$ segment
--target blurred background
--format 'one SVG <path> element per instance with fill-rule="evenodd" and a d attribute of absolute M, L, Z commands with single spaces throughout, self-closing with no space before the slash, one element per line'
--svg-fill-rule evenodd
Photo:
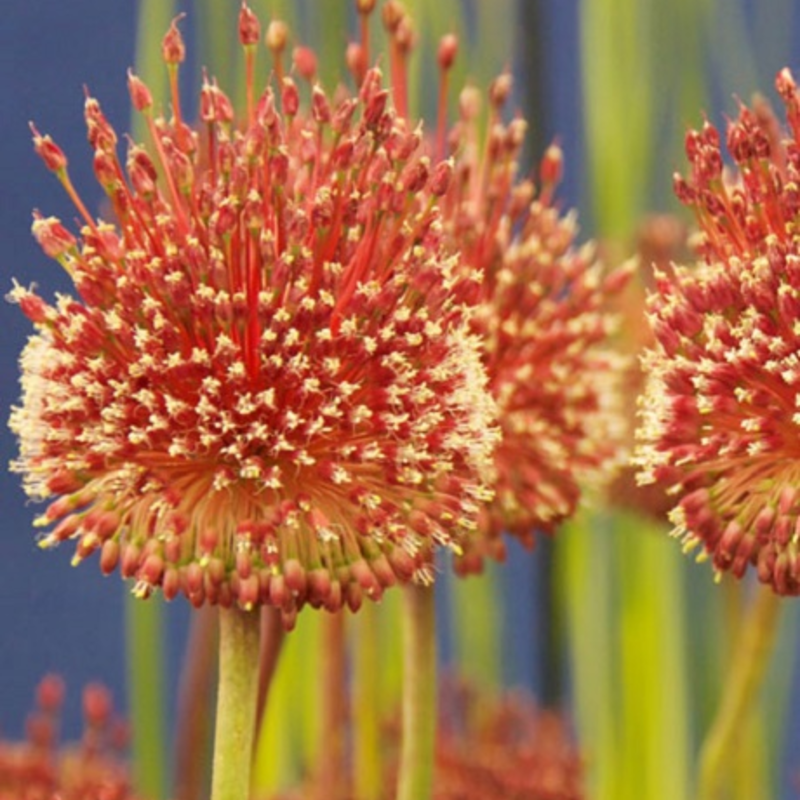
<path fill-rule="evenodd" d="M 669 527 L 633 509 L 583 512 L 551 541 L 540 537 L 533 554 L 511 545 L 507 564 L 466 585 L 440 580 L 442 661 L 492 686 L 524 685 L 545 704 L 567 708 L 587 760 L 589 798 L 688 798 L 696 747 L 714 711 L 743 595 L 731 587 L 713 585 L 710 570 L 685 558 L 665 534 Z M 684 168 L 682 148 L 685 127 L 701 125 L 705 115 L 720 126 L 756 89 L 776 103 L 773 80 L 778 68 L 800 66 L 800 4 L 795 0 L 670 0 L 442 0 L 438 3 L 408 2 L 421 37 L 416 69 L 419 109 L 433 107 L 423 91 L 438 36 L 454 28 L 462 34 L 456 86 L 467 77 L 483 87 L 505 66 L 516 76 L 513 103 L 530 121 L 526 168 L 532 168 L 548 143 L 556 138 L 566 154 L 560 205 L 579 209 L 582 242 L 596 236 L 609 260 L 633 254 L 647 216 L 672 212 L 691 224 L 671 196 L 672 173 Z M 158 45 L 172 15 L 185 10 L 190 68 L 183 73 L 192 98 L 203 63 L 231 90 L 236 71 L 235 0 L 199 0 L 104 3 L 93 0 L 7 0 L 0 24 L 0 84 L 4 95 L 0 117 L 0 287 L 37 282 L 46 296 L 69 289 L 65 274 L 42 254 L 29 232 L 32 209 L 70 221 L 75 217 L 68 200 L 33 152 L 27 122 L 52 135 L 69 156 L 72 179 L 91 208 L 100 204 L 83 122 L 84 85 L 96 96 L 119 133 L 131 126 L 125 71 L 136 62 L 143 77 L 158 74 Z M 95 679 L 109 685 L 122 708 L 135 714 L 137 699 L 165 706 L 163 736 L 169 737 L 189 613 L 184 603 L 132 613 L 126 585 L 88 565 L 72 570 L 70 548 L 43 554 L 36 546 L 33 516 L 15 476 L 0 468 L 0 732 L 18 738 L 39 677 L 52 670 L 63 674 L 69 688 L 64 731 L 78 733 L 80 686 Z M 796 665 L 798 614 L 788 600 L 763 702 L 747 736 L 739 798 L 796 797 L 800 767 Z M 251 0 L 263 21 L 278 14 L 289 21 L 296 41 L 317 46 L 324 75 L 342 69 L 341 53 L 356 31 L 349 0 Z M 18 397 L 17 358 L 30 331 L 28 321 L 10 305 L 2 309 L 0 405 L 5 416 Z M 16 456 L 16 443 L 4 425 L 0 429 L 0 462 Z M 125 657 L 143 643 L 150 656 Z M 161 657 L 157 680 L 149 658 Z"/>

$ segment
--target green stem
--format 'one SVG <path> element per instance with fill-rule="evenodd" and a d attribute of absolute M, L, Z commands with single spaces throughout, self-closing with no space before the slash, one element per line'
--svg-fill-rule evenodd
<path fill-rule="evenodd" d="M 740 731 L 760 687 L 773 647 L 782 600 L 769 589 L 759 587 L 756 595 L 739 632 L 729 673 L 723 691 L 722 704 L 701 749 L 697 797 L 701 800 L 713 800 L 717 797 L 725 771 L 730 768 L 737 736 Z"/>
<path fill-rule="evenodd" d="M 411 584 L 404 588 L 404 655 L 402 731 L 402 743 L 397 800 L 428 800 L 432 798 L 436 726 L 436 655 L 434 590 L 429 587 Z"/>
<path fill-rule="evenodd" d="M 211 800 L 245 800 L 249 797 L 259 669 L 260 614 L 258 610 L 245 611 L 235 606 L 228 609 L 220 608 L 219 675 Z"/>
<path fill-rule="evenodd" d="M 166 743 L 163 712 L 165 706 L 164 671 L 164 656 L 163 605 L 156 599 L 144 601 L 129 595 L 126 604 L 126 650 L 128 658 L 127 684 L 129 699 L 129 721 L 131 725 L 134 782 L 139 793 L 157 799 L 163 797 L 166 784 Z"/>
<path fill-rule="evenodd" d="M 353 745 L 354 767 L 353 771 L 354 793 L 357 800 L 378 800 L 382 793 L 382 765 L 380 741 L 381 707 L 378 679 L 381 666 L 379 658 L 379 605 L 370 602 L 365 604 L 355 619 L 354 674 L 354 706 Z"/>

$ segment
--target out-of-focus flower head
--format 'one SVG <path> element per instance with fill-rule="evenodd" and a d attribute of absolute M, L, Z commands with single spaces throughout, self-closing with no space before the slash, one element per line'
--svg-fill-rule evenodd
<path fill-rule="evenodd" d="M 561 178 L 563 155 L 556 143 L 548 147 L 539 165 L 538 182 L 520 175 L 520 160 L 527 124 L 521 117 L 503 118 L 512 87 L 511 75 L 503 73 L 491 84 L 486 99 L 478 89 L 469 85 L 460 92 L 458 122 L 448 130 L 446 119 L 449 73 L 456 54 L 457 39 L 448 35 L 441 40 L 438 55 L 441 77 L 438 134 L 428 145 L 439 156 L 451 154 L 455 173 L 443 204 L 445 238 L 459 254 L 465 274 L 482 274 L 479 309 L 471 325 L 483 341 L 490 388 L 498 409 L 503 438 L 495 453 L 496 497 L 487 507 L 482 520 L 483 538 L 471 541 L 472 548 L 456 565 L 462 573 L 480 570 L 484 554 L 502 558 L 505 550 L 499 534 L 505 530 L 531 545 L 535 531 L 551 532 L 577 509 L 582 487 L 605 478 L 622 459 L 622 430 L 618 386 L 620 360 L 606 342 L 615 322 L 607 303 L 628 281 L 630 265 L 607 271 L 596 259 L 593 245 L 576 246 L 576 214 L 562 214 L 553 197 Z M 392 79 L 403 89 L 405 82 L 399 55 L 393 62 Z M 484 121 L 481 105 L 489 106 Z M 403 55 L 402 41 L 394 46 Z"/>
<path fill-rule="evenodd" d="M 508 693 L 498 698 L 486 697 L 472 686 L 460 685 L 444 693 L 442 723 L 437 748 L 434 796 L 437 800 L 476 800 L 493 797 L 515 800 L 581 800 L 585 797 L 583 758 L 570 737 L 567 720 L 556 711 L 542 711 L 531 697 L 520 691 Z"/>
<path fill-rule="evenodd" d="M 488 696 L 470 685 L 450 680 L 441 685 L 432 797 L 436 800 L 485 800 L 490 797 L 505 800 L 581 800 L 585 798 L 583 757 L 570 736 L 568 720 L 557 712 L 541 710 L 532 697 L 522 692 L 509 692 L 499 697 Z M 272 796 L 269 800 L 301 800 L 312 797 L 325 797 L 331 800 L 356 800 L 355 793 L 347 790 L 334 797 L 324 788 L 310 782 L 301 788 Z M 397 721 L 390 721 L 386 726 L 385 752 L 392 755 L 399 733 Z M 396 786 L 397 761 L 391 756 L 385 760 L 384 787 Z"/>
<path fill-rule="evenodd" d="M 630 451 L 634 448 L 637 414 L 638 397 L 644 388 L 646 376 L 641 366 L 639 358 L 644 349 L 653 345 L 654 336 L 646 320 L 645 297 L 652 271 L 670 269 L 672 264 L 683 259 L 687 253 L 687 229 L 685 223 L 676 216 L 669 214 L 659 214 L 646 217 L 637 229 L 635 258 L 637 265 L 636 274 L 614 305 L 619 317 L 619 328 L 613 341 L 627 359 L 621 381 L 625 389 L 623 397 L 626 449 Z M 622 468 L 608 487 L 608 500 L 614 507 L 633 510 L 664 524 L 674 501 L 660 484 L 639 484 L 636 478 L 636 467 L 629 464 Z M 613 251 L 613 245 L 602 253 L 603 260 L 619 258 Z"/>
<path fill-rule="evenodd" d="M 59 741 L 59 717 L 64 695 L 64 687 L 60 678 L 51 674 L 40 682 L 37 692 L 37 706 L 27 720 L 27 739 L 21 743 L 0 739 L 0 800 L 88 800 L 135 800 L 127 767 L 120 753 L 127 745 L 126 727 L 114 717 L 110 695 L 103 686 L 92 684 L 85 688 L 83 696 L 84 731 L 80 742 L 61 745 Z"/>
<path fill-rule="evenodd" d="M 220 86 L 206 77 L 200 95 L 201 129 L 193 130 L 182 118 L 177 72 L 186 50 L 174 21 L 162 46 L 172 88 L 172 118 L 158 114 L 146 84 L 130 73 L 129 95 L 150 129 L 149 146 L 131 142 L 121 162 L 115 134 L 94 97 L 86 99 L 86 119 L 96 174 L 114 211 L 114 223 L 93 218 L 67 176 L 67 158 L 54 142 L 34 129 L 34 146 L 75 202 L 85 224 L 77 237 L 55 219 L 36 215 L 33 232 L 47 254 L 60 262 L 74 281 L 78 297 L 61 296 L 53 306 L 20 285 L 10 293 L 37 328 L 22 357 L 23 397 L 10 422 L 20 439 L 21 456 L 14 464 L 33 498 L 54 498 L 39 522 L 51 528 L 40 543 L 76 542 L 75 563 L 99 549 L 103 572 L 119 569 L 143 597 L 159 586 L 168 599 L 182 592 L 194 603 L 274 604 L 289 626 L 301 605 L 358 608 L 364 594 L 375 599 L 395 581 L 430 582 L 433 549 L 463 550 L 475 534 L 478 509 L 491 495 L 492 450 L 498 435 L 477 337 L 470 327 L 481 271 L 463 269 L 448 251 L 438 205 L 448 186 L 453 166 L 426 157 L 418 130 L 393 106 L 378 69 L 365 70 L 356 95 L 341 90 L 332 101 L 315 79 L 316 61 L 310 51 L 295 49 L 295 72 L 312 82 L 305 92 L 282 68 L 288 31 L 274 22 L 266 34 L 278 83 L 256 95 L 253 66 L 261 31 L 254 13 L 243 3 L 238 31 L 246 54 L 246 109 L 238 114 Z"/>
<path fill-rule="evenodd" d="M 741 105 L 738 117 L 728 123 L 725 141 L 734 166 L 724 167 L 720 132 L 709 122 L 686 136 L 686 151 L 692 167 L 687 177 L 675 176 L 676 195 L 695 211 L 700 230 L 696 244 L 702 261 L 694 267 L 659 271 L 648 307 L 657 345 L 645 355 L 645 369 L 651 374 L 643 405 L 639 461 L 642 482 L 659 481 L 679 498 L 671 514 L 674 530 L 688 551 L 702 545 L 701 558 L 710 557 L 715 570 L 742 577 L 752 564 L 761 580 L 780 594 L 800 594 L 800 484 L 799 437 L 800 335 L 800 97 L 790 72 L 783 69 L 775 83 L 787 110 L 789 130 L 784 133 L 764 99 L 756 99 L 752 108 Z"/>

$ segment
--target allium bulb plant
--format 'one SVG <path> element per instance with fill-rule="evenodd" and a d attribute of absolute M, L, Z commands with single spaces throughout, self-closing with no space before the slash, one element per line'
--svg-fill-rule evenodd
<path fill-rule="evenodd" d="M 31 498 L 50 501 L 40 520 L 43 548 L 72 540 L 75 564 L 98 552 L 101 570 L 131 579 L 137 597 L 185 595 L 193 605 L 220 606 L 220 663 L 212 799 L 244 797 L 248 787 L 258 665 L 258 607 L 277 607 L 289 628 L 304 604 L 338 612 L 401 582 L 424 588 L 413 609 L 411 661 L 431 661 L 433 554 L 439 547 L 461 554 L 478 532 L 478 514 L 492 494 L 493 450 L 499 434 L 473 319 L 482 276 L 451 249 L 438 208 L 452 181 L 452 163 L 431 161 L 401 103 L 393 104 L 377 69 L 363 69 L 355 94 L 342 90 L 330 98 L 315 80 L 316 61 L 310 50 L 295 50 L 295 72 L 311 84 L 301 88 L 281 65 L 286 30 L 272 24 L 267 34 L 276 85 L 256 90 L 254 65 L 261 32 L 259 21 L 243 1 L 238 32 L 246 57 L 245 109 L 238 111 L 213 79 L 205 79 L 199 97 L 201 126 L 194 130 L 183 117 L 178 74 L 186 49 L 175 21 L 162 42 L 171 85 L 171 115 L 156 109 L 149 88 L 132 72 L 127 79 L 131 100 L 150 132 L 148 144 L 129 142 L 125 157 L 97 99 L 87 95 L 85 115 L 96 177 L 107 195 L 111 221 L 94 217 L 69 178 L 67 155 L 32 125 L 35 149 L 72 199 L 84 225 L 76 233 L 54 218 L 35 213 L 32 232 L 42 247 L 73 279 L 76 294 L 48 302 L 33 289 L 16 285 L 10 295 L 37 329 L 22 355 L 22 400 L 10 419 L 21 450 L 15 465 Z M 419 721 L 431 689 L 419 678 L 414 713 Z M 411 767 L 401 797 L 421 796 Z"/>
<path fill-rule="evenodd" d="M 700 230 L 697 241 L 698 265 L 658 271 L 648 312 L 657 343 L 643 357 L 650 381 L 644 394 L 638 458 L 643 482 L 657 481 L 669 489 L 677 501 L 670 515 L 674 530 L 688 551 L 699 546 L 718 574 L 729 573 L 740 579 L 750 569 L 778 595 L 800 595 L 800 489 L 795 448 L 799 432 L 800 334 L 800 243 L 798 183 L 800 176 L 800 98 L 792 75 L 785 69 L 777 76 L 776 87 L 786 107 L 789 129 L 784 132 L 764 100 L 757 100 L 752 108 L 741 104 L 738 117 L 730 121 L 724 136 L 709 122 L 686 137 L 686 150 L 692 168 L 686 177 L 675 176 L 677 197 L 694 210 Z M 721 141 L 723 137 L 734 165 L 725 167 Z"/>

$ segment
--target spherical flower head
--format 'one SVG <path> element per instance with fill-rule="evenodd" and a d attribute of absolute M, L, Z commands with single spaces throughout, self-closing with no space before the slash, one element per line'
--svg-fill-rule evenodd
<path fill-rule="evenodd" d="M 577 247 L 575 214 L 562 214 L 552 198 L 561 174 L 562 154 L 556 144 L 549 147 L 541 161 L 539 187 L 517 175 L 526 124 L 520 117 L 504 123 L 501 112 L 511 88 L 509 75 L 503 75 L 491 87 L 487 141 L 481 142 L 477 133 L 481 95 L 471 87 L 461 93 L 461 119 L 449 136 L 456 170 L 444 206 L 446 238 L 462 252 L 462 263 L 483 275 L 478 313 L 472 327 L 483 341 L 490 388 L 498 407 L 503 439 L 496 451 L 496 497 L 485 512 L 482 527 L 488 536 L 480 543 L 486 552 L 500 557 L 504 549 L 499 534 L 505 530 L 530 545 L 535 531 L 551 532 L 576 510 L 582 487 L 608 472 L 620 460 L 622 431 L 617 386 L 619 359 L 606 344 L 614 323 L 607 301 L 622 289 L 629 275 L 629 266 L 609 273 L 596 259 L 592 245 Z M 474 548 L 460 564 L 465 571 L 480 568 L 480 549 Z"/>
<path fill-rule="evenodd" d="M 710 558 L 718 575 L 728 571 L 739 577 L 755 566 L 759 579 L 779 594 L 800 595 L 800 493 L 798 386 L 800 382 L 800 231 L 798 227 L 800 167 L 800 102 L 791 74 L 783 70 L 776 83 L 787 109 L 790 131 L 784 134 L 764 100 L 758 100 L 727 125 L 727 148 L 736 166 L 724 169 L 719 131 L 709 123 L 686 137 L 691 174 L 675 181 L 678 197 L 695 210 L 700 227 L 697 246 L 703 260 L 694 267 L 657 272 L 656 287 L 649 300 L 649 313 L 657 344 L 644 355 L 650 382 L 642 401 L 641 443 L 637 457 L 643 482 L 661 481 L 678 500 L 671 513 L 675 536 L 681 537 L 687 550 L 702 545 L 701 558 Z"/>
<path fill-rule="evenodd" d="M 31 497 L 52 499 L 39 523 L 50 528 L 41 544 L 76 541 L 75 563 L 98 550 L 103 571 L 120 570 L 143 598 L 159 587 L 168 599 L 182 592 L 194 603 L 274 604 L 289 624 L 303 604 L 337 610 L 346 602 L 352 609 L 396 582 L 431 582 L 433 550 L 441 546 L 460 553 L 475 534 L 479 505 L 490 497 L 492 453 L 497 434 L 477 337 L 470 327 L 479 276 L 465 273 L 445 248 L 436 197 L 427 191 L 429 167 L 417 135 L 391 107 L 378 70 L 372 70 L 354 97 L 341 92 L 334 103 L 315 84 L 307 109 L 290 77 L 256 97 L 248 78 L 246 112 L 240 115 L 216 83 L 206 79 L 199 104 L 203 128 L 195 132 L 179 119 L 180 99 L 173 95 L 173 119 L 155 118 L 144 108 L 152 145 L 131 144 L 123 167 L 108 136 L 99 137 L 94 158 L 106 161 L 104 186 L 115 214 L 113 224 L 91 218 L 63 172 L 63 182 L 87 222 L 75 246 L 62 235 L 58 259 L 73 278 L 78 295 L 47 305 L 31 290 L 16 286 L 11 294 L 39 329 L 22 355 L 22 401 L 10 423 L 20 439 L 20 456 L 14 465 Z M 182 51 L 174 23 L 168 35 L 169 53 Z M 94 100 L 92 125 L 102 116 Z M 130 91 L 143 95 L 137 78 Z"/>
<path fill-rule="evenodd" d="M 92 684 L 85 687 L 83 697 L 84 727 L 81 741 L 62 745 L 59 740 L 59 719 L 64 696 L 64 684 L 58 676 L 48 675 L 39 683 L 35 709 L 29 714 L 26 725 L 26 739 L 20 742 L 0 740 L 0 800 L 33 800 L 58 797 L 62 800 L 85 800 L 89 798 L 103 798 L 109 800 L 135 800 L 128 768 L 121 756 L 127 742 L 126 726 L 114 716 L 110 695 L 104 686 Z"/>

